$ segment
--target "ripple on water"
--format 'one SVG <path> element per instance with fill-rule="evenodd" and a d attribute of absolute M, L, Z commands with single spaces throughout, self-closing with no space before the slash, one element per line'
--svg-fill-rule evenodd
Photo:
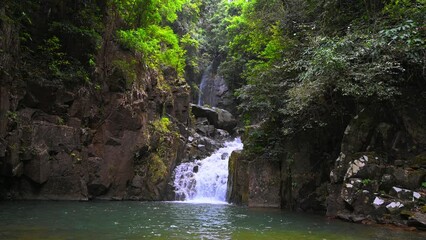
<path fill-rule="evenodd" d="M 194 204 L 178 204 L 170 202 L 164 203 L 116 202 L 91 202 L 85 203 L 75 202 L 0 202 L 0 239 L 139 239 L 143 238 L 160 239 L 279 239 L 325 239 L 329 240 L 338 239 L 356 240 L 363 239 L 426 239 L 425 233 L 397 231 L 384 228 L 350 224 L 338 221 L 329 220 L 322 217 L 263 209 L 252 209 L 228 205 Z"/>

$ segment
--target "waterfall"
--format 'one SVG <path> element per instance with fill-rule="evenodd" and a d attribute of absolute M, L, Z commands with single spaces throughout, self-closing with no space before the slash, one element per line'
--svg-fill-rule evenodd
<path fill-rule="evenodd" d="M 228 174 L 228 161 L 231 153 L 235 150 L 241 150 L 243 145 L 240 139 L 236 138 L 235 140 L 225 143 L 223 148 L 219 149 L 210 156 L 204 159 L 183 163 L 176 167 L 174 174 L 174 185 L 177 200 L 183 200 L 187 202 L 202 203 L 223 203 L 226 201 L 226 197 Z"/>
<path fill-rule="evenodd" d="M 199 88 L 198 105 L 201 106 L 205 103 L 203 100 L 203 94 L 207 93 L 206 88 L 208 81 L 209 76 L 210 78 L 211 66 L 208 66 L 204 71 L 202 77 Z"/>

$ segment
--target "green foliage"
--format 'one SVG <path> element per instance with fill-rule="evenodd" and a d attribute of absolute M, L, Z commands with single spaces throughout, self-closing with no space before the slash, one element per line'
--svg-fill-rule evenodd
<path fill-rule="evenodd" d="M 39 52 L 39 56 L 35 57 L 39 60 L 39 69 L 30 69 L 33 78 L 29 81 L 36 81 L 38 84 L 62 87 L 67 84 L 75 84 L 88 81 L 89 77 L 88 72 L 83 67 L 79 61 L 71 57 L 65 52 L 63 50 L 63 46 L 60 39 L 56 36 L 52 36 L 44 41 L 37 49 Z"/>
<path fill-rule="evenodd" d="M 113 0 L 113 4 L 114 6 L 125 21 L 133 27 L 139 27 L 144 28 L 153 25 L 158 25 L 165 21 L 174 22 L 177 18 L 177 12 L 181 10 L 183 4 L 187 2 L 187 0 L 175 0 L 171 1 L 167 0 Z"/>
<path fill-rule="evenodd" d="M 362 179 L 361 183 L 365 186 L 366 186 L 372 183 L 372 180 L 370 179 Z"/>
<path fill-rule="evenodd" d="M 391 41 L 387 44 L 393 44 L 391 43 L 396 42 L 402 45 L 406 45 L 409 47 L 415 46 L 419 46 L 423 47 L 425 43 L 424 39 L 422 39 L 418 29 L 417 23 L 412 20 L 407 20 L 403 23 L 401 23 L 391 28 L 382 30 L 379 32 L 382 36 Z"/>
<path fill-rule="evenodd" d="M 284 147 L 280 142 L 281 135 L 279 131 L 275 131 L 279 123 L 272 121 L 265 121 L 262 125 L 246 126 L 245 129 L 244 138 L 245 154 L 250 155 L 258 156 L 262 156 L 266 159 L 277 160 L 279 156 L 283 156 L 287 154 L 286 153 L 283 147 Z"/>
<path fill-rule="evenodd" d="M 185 49 L 186 55 L 186 60 L 185 65 L 191 68 L 196 72 L 198 72 L 199 65 L 198 62 L 197 49 L 199 48 L 200 42 L 192 37 L 191 34 L 187 33 L 185 35 L 184 34 L 180 40 L 183 49 Z"/>
<path fill-rule="evenodd" d="M 179 73 L 183 72 L 184 64 L 184 52 L 180 47 L 178 38 L 170 27 L 160 27 L 156 25 L 152 25 L 145 29 L 141 28 L 134 30 L 121 30 L 117 33 L 122 44 L 126 47 L 133 49 L 142 55 L 142 57 L 151 68 L 156 68 L 160 65 L 163 64 L 169 67 L 175 68 Z"/>
<path fill-rule="evenodd" d="M 14 122 L 18 121 L 18 116 L 17 112 L 11 111 L 7 111 L 6 115 L 9 121 Z"/>
<path fill-rule="evenodd" d="M 381 39 L 374 36 L 358 35 L 349 35 L 343 38 L 336 38 L 332 39 L 324 38 L 317 40 L 315 39 L 305 51 L 302 59 L 295 62 L 296 66 L 302 70 L 298 75 L 297 80 L 297 84 L 292 88 L 288 90 L 289 96 L 289 100 L 287 110 L 290 115 L 296 115 L 313 104 L 320 102 L 327 97 L 330 91 L 337 92 L 344 96 L 349 96 L 359 101 L 383 100 L 387 100 L 392 98 L 399 94 L 397 87 L 399 80 L 398 74 L 404 71 L 400 63 L 388 50 L 387 44 Z"/>
<path fill-rule="evenodd" d="M 424 79 L 425 59 L 425 17 L 424 1 L 394 0 L 384 4 L 379 1 L 351 1 L 329 0 L 316 2 L 301 0 L 280 1 L 254 0 L 250 1 L 222 1 L 225 16 L 220 24 L 213 25 L 221 37 L 227 41 L 226 46 L 217 47 L 227 51 L 225 60 L 221 62 L 219 70 L 235 91 L 240 103 L 240 108 L 245 116 L 251 116 L 247 122 L 254 123 L 261 122 L 260 128 L 249 134 L 247 148 L 257 153 L 262 148 L 277 149 L 276 144 L 284 138 L 292 137 L 299 133 L 325 127 L 338 122 L 344 125 L 344 121 L 353 113 L 355 105 L 393 103 L 404 94 L 409 85 L 421 84 L 419 79 Z M 281 135 L 275 134 L 278 129 Z"/>
<path fill-rule="evenodd" d="M 125 60 L 116 60 L 112 62 L 113 66 L 119 69 L 123 74 L 126 81 L 129 86 L 135 82 L 137 77 L 136 69 L 137 67 L 137 61 L 134 59 L 132 59 L 127 61 Z"/>
<path fill-rule="evenodd" d="M 424 188 L 426 188 L 426 182 L 422 182 L 421 186 Z"/>
<path fill-rule="evenodd" d="M 164 134 L 170 133 L 171 131 L 170 126 L 171 128 L 171 123 L 170 119 L 166 117 L 162 117 L 162 118 L 153 122 L 152 124 L 154 128 L 154 131 L 159 133 L 163 135 Z"/>
<path fill-rule="evenodd" d="M 62 117 L 58 117 L 57 120 L 57 124 L 60 125 L 64 125 L 65 123 L 64 119 Z"/>
<path fill-rule="evenodd" d="M 130 0 L 122 1 L 114 0 L 113 5 L 120 15 L 128 25 L 128 29 L 122 29 L 117 32 L 118 39 L 123 46 L 136 52 L 141 55 L 141 61 L 146 64 L 149 68 L 159 70 L 170 67 L 176 70 L 179 76 L 182 76 L 185 68 L 185 50 L 181 48 L 179 36 L 174 32 L 170 26 L 164 25 L 165 22 L 174 22 L 178 17 L 177 13 L 182 10 L 183 4 L 191 4 L 191 1 L 183 0 L 172 1 L 162 0 Z M 182 38 L 182 45 L 194 44 L 189 35 Z"/>
<path fill-rule="evenodd" d="M 39 47 L 40 52 L 41 51 L 45 58 L 48 63 L 48 68 L 51 74 L 52 75 L 56 77 L 60 77 L 62 73 L 62 70 L 70 65 L 70 63 L 66 58 L 66 54 L 60 50 L 62 46 L 58 37 L 54 36 L 44 41 L 44 44 Z"/>
<path fill-rule="evenodd" d="M 69 0 L 40 2 L 27 0 L 13 1 L 6 0 L 4 11 L 5 17 L 19 33 L 19 44 L 15 47 L 19 47 L 19 58 L 15 59 L 16 65 L 20 67 L 13 74 L 17 75 L 16 79 L 20 79 L 19 83 L 22 87 L 28 82 L 38 85 L 59 88 L 73 87 L 79 84 L 85 84 L 90 82 L 90 71 L 94 70 L 94 66 L 89 66 L 89 58 L 94 55 L 100 44 L 100 34 L 103 30 L 102 3 L 95 1 Z"/>
<path fill-rule="evenodd" d="M 392 0 L 387 3 L 383 9 L 384 14 L 389 15 L 393 19 L 398 21 L 403 20 L 408 18 L 415 19 L 419 19 L 419 21 L 422 17 L 424 21 L 425 16 L 424 14 L 426 10 L 425 8 L 426 6 L 426 2 L 423 0 Z"/>
<path fill-rule="evenodd" d="M 150 182 L 155 184 L 156 183 L 161 180 L 164 179 L 167 173 L 167 168 L 166 166 L 158 154 L 152 154 L 149 159 L 148 168 L 148 175 Z"/>

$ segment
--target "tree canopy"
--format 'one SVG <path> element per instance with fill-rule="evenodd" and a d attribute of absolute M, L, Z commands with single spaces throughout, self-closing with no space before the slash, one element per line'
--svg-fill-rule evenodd
<path fill-rule="evenodd" d="M 377 103 L 396 104 L 406 89 L 418 86 L 424 86 L 425 68 L 425 0 L 398 0 L 382 1 L 378 0 L 358 1 L 332 0 L 313 1 L 305 0 L 240 0 L 224 1 L 218 3 L 224 11 L 216 14 L 222 16 L 221 23 L 216 26 L 217 38 L 226 39 L 225 45 L 218 48 L 225 49 L 225 56 L 218 69 L 235 90 L 239 100 L 241 113 L 245 116 L 247 124 L 263 123 L 264 128 L 252 134 L 254 142 L 262 142 L 265 151 L 278 139 L 285 139 L 301 132 L 325 127 L 341 119 L 346 119 L 355 113 L 362 105 Z"/>

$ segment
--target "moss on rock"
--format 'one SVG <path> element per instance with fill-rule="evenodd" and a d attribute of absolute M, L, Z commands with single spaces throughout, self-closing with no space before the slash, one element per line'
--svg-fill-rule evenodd
<path fill-rule="evenodd" d="M 418 155 L 413 159 L 412 163 L 415 165 L 424 166 L 426 166 L 426 153 L 422 153 Z"/>
<path fill-rule="evenodd" d="M 148 171 L 149 181 L 154 184 L 164 179 L 167 174 L 167 168 L 163 161 L 162 160 L 159 155 L 154 153 L 154 154 L 151 155 L 148 164 Z"/>

